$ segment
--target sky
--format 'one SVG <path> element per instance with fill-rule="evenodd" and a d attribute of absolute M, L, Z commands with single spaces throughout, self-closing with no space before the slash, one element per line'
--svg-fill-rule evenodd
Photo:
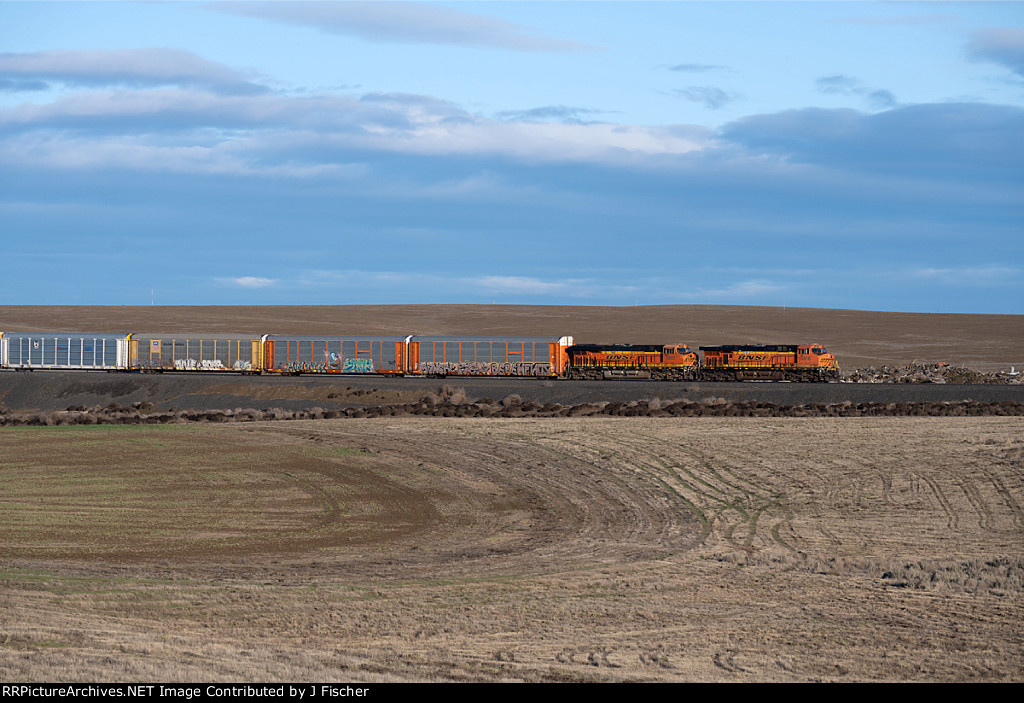
<path fill-rule="evenodd" d="M 715 304 L 958 313 L 1024 313 L 1024 2 L 41 2 L 0 2 L 0 304 L 184 305 L 477 303 L 587 305 Z"/>

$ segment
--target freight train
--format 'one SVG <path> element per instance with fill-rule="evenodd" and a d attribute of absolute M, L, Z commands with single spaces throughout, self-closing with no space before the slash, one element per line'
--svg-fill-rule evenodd
<path fill-rule="evenodd" d="M 728 345 L 699 347 L 704 360 L 687 345 L 574 344 L 572 336 L 526 337 L 391 335 L 254 335 L 36 332 L 32 333 L 0 333 L 0 368 L 20 370 L 49 369 L 74 369 L 137 372 L 232 372 L 244 374 L 373 374 L 435 377 L 458 376 L 517 376 L 580 379 L 636 378 L 689 381 L 738 381 L 747 380 L 817 382 L 838 381 L 839 373 L 836 357 L 819 344 L 787 345 Z"/>

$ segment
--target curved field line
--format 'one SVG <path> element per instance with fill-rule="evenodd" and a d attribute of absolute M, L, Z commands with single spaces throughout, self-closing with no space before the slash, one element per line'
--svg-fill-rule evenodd
<path fill-rule="evenodd" d="M 747 535 L 740 544 L 734 537 L 737 525 L 730 528 L 727 541 L 738 548 L 750 549 L 758 535 L 758 528 L 762 515 L 773 509 L 780 509 L 787 516 L 768 530 L 771 540 L 789 551 L 798 551 L 782 539 L 777 528 L 780 523 L 792 524 L 793 514 L 785 505 L 782 495 L 749 478 L 752 473 L 726 463 L 715 466 L 707 456 L 695 448 L 683 447 L 681 450 L 696 460 L 703 467 L 718 476 L 728 475 L 734 477 L 734 481 L 725 483 L 737 491 L 740 495 L 717 499 L 738 512 L 742 516 L 747 528 Z M 662 461 L 667 470 L 677 470 L 676 466 L 671 466 Z M 743 485 L 751 486 L 754 490 L 744 489 Z M 660 441 L 661 446 L 668 446 L 668 442 Z M 737 454 L 733 453 L 734 462 L 739 458 Z"/>
<path fill-rule="evenodd" d="M 954 531 L 958 529 L 958 516 L 936 481 L 923 474 L 915 473 L 916 476 L 925 483 L 947 518 L 947 528 Z"/>
<path fill-rule="evenodd" d="M 796 538 L 792 525 L 793 514 L 789 511 L 786 518 L 774 524 L 771 529 L 770 532 L 775 542 L 792 553 L 797 554 L 801 552 L 783 539 L 781 535 L 781 529 L 784 527 L 794 534 L 794 542 Z"/>
<path fill-rule="evenodd" d="M 986 503 L 978 487 L 972 482 L 965 480 L 958 480 L 957 483 L 964 495 L 967 501 L 974 510 L 978 518 L 978 526 L 983 530 L 990 532 L 995 531 L 993 525 L 993 516 Z"/>
<path fill-rule="evenodd" d="M 624 440 L 615 440 L 620 444 L 627 445 L 635 453 L 648 456 L 650 461 L 681 480 L 694 493 L 719 504 L 745 510 L 739 501 L 756 497 L 769 501 L 776 500 L 778 496 L 748 480 L 742 482 L 755 486 L 760 493 L 748 490 L 722 478 L 723 473 L 740 477 L 738 472 L 729 468 L 724 464 L 717 466 L 696 449 L 675 446 L 666 441 L 646 435 L 639 436 L 652 444 L 659 444 L 672 452 L 682 452 L 694 459 L 697 464 L 719 480 L 717 484 L 697 474 L 677 459 L 644 447 L 636 447 Z M 702 490 L 691 485 L 679 474 L 683 474 L 692 481 L 706 486 L 709 490 Z"/>
<path fill-rule="evenodd" d="M 665 440 L 647 435 L 639 435 L 652 444 L 661 445 L 667 452 L 684 453 L 693 459 L 712 476 L 717 478 L 726 489 L 721 488 L 705 478 L 696 475 L 692 470 L 684 468 L 681 463 L 673 457 L 669 458 L 651 449 L 637 448 L 636 451 L 650 454 L 657 463 L 667 470 L 675 472 L 683 471 L 694 480 L 703 484 L 723 495 L 728 495 L 730 489 L 742 496 L 757 496 L 767 500 L 777 498 L 775 493 L 747 478 L 736 469 L 730 468 L 729 464 L 722 462 L 717 465 L 712 463 L 703 452 L 691 447 L 677 446 Z M 754 490 L 744 489 L 740 483 L 752 486 Z M 735 482 L 724 479 L 724 474 L 734 478 Z M 729 503 L 734 501 L 723 501 Z"/>
<path fill-rule="evenodd" d="M 655 465 L 655 472 L 659 466 L 662 472 L 668 472 L 679 480 L 685 488 L 708 501 L 719 506 L 708 523 L 709 532 L 716 530 L 716 525 L 721 524 L 723 540 L 739 549 L 749 548 L 756 533 L 757 512 L 764 506 L 749 505 L 755 496 L 726 481 L 721 482 L 741 495 L 730 495 L 729 492 L 698 476 L 691 470 L 681 467 L 678 461 L 673 461 L 671 465 L 665 457 L 649 449 L 636 447 L 630 442 L 623 440 L 613 440 L 616 444 L 628 446 L 629 450 L 635 454 L 644 456 Z M 680 475 L 681 470 L 692 480 L 700 483 L 719 494 L 715 495 L 695 487 Z M 742 545 L 733 536 L 739 526 L 747 526 L 747 535 Z M 718 472 L 706 458 L 699 456 L 698 463 L 712 473 L 720 476 Z M 737 523 L 726 517 L 731 512 L 738 514 L 740 519 Z M 668 444 L 645 435 L 643 438 L 663 445 Z M 691 450 L 686 453 L 693 457 Z"/>
<path fill-rule="evenodd" d="M 698 476 L 688 469 L 679 466 L 673 467 L 652 452 L 654 462 L 660 465 L 668 475 L 677 480 L 683 488 L 694 495 L 711 503 L 727 507 L 731 502 L 726 492 Z M 704 485 L 708 490 L 697 487 L 694 483 Z M 660 481 L 667 482 L 666 478 L 659 476 Z"/>
<path fill-rule="evenodd" d="M 573 454 L 562 452 L 526 439 L 510 440 L 497 437 L 498 446 L 482 446 L 478 440 L 468 446 L 458 445 L 460 464 L 502 484 L 512 484 L 534 495 L 544 504 L 562 506 L 552 510 L 559 520 L 550 523 L 549 534 L 538 540 L 535 536 L 519 547 L 527 553 L 542 554 L 547 560 L 568 562 L 594 551 L 591 540 L 615 539 L 626 552 L 654 549 L 676 551 L 690 544 L 681 545 L 677 536 L 684 525 L 678 519 L 680 506 L 688 516 L 693 514 L 688 505 L 676 499 L 662 506 L 646 497 L 652 494 L 649 485 L 639 484 L 632 474 L 606 468 Z M 452 437 L 417 437 L 416 453 L 417 459 L 441 459 L 452 452 Z M 543 471 L 530 471 L 529 466 L 545 466 Z M 666 491 L 671 488 L 659 483 Z M 576 516 L 567 523 L 569 515 Z"/>
<path fill-rule="evenodd" d="M 1024 510 L 1021 506 L 1014 498 L 1011 492 L 1006 486 L 1002 478 L 995 472 L 987 468 L 983 465 L 979 465 L 979 469 L 991 483 L 996 492 L 1003 500 L 1010 514 L 1013 527 L 1017 530 L 1024 529 Z M 1009 464 L 1011 471 L 1020 472 L 1021 467 L 1019 462 L 1003 459 Z"/>
<path fill-rule="evenodd" d="M 700 536 L 693 544 L 684 547 L 688 550 L 697 544 L 702 543 L 705 535 L 710 532 L 710 526 L 704 512 L 694 503 L 681 494 L 676 488 L 659 476 L 651 474 L 646 477 L 664 490 L 675 496 L 676 500 L 683 503 L 688 512 L 698 519 L 701 525 Z M 537 446 L 547 451 L 572 461 L 584 464 L 603 477 L 611 474 L 607 468 L 588 460 L 551 447 L 542 446 L 538 444 Z M 623 487 L 628 488 L 627 484 L 622 483 Z"/>
<path fill-rule="evenodd" d="M 879 469 L 874 472 L 877 474 L 881 483 L 882 491 L 882 500 L 888 505 L 893 505 L 892 494 L 893 477 L 891 473 L 887 473 Z"/>

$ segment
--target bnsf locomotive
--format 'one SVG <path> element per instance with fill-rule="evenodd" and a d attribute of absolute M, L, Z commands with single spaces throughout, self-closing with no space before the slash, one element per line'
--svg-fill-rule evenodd
<path fill-rule="evenodd" d="M 704 360 L 686 344 L 652 345 L 575 345 L 571 336 L 527 337 L 388 335 L 270 335 L 178 334 L 0 333 L 0 368 L 23 370 L 46 369 L 76 369 L 137 372 L 234 372 L 246 374 L 385 374 L 435 377 L 456 376 L 521 376 L 580 379 L 635 378 L 688 381 L 726 381 L 749 380 L 823 382 L 839 380 L 836 358 L 821 345 L 729 345 L 700 347 Z"/>
<path fill-rule="evenodd" d="M 593 379 L 634 377 L 662 380 L 694 380 L 700 366 L 697 355 L 685 344 L 663 345 L 636 345 L 618 344 L 608 345 L 591 344 L 570 346 L 567 350 L 568 360 L 566 375 L 574 379 Z"/>
<path fill-rule="evenodd" d="M 703 346 L 699 349 L 704 352 L 704 362 L 700 372 L 702 379 L 712 381 L 770 380 L 803 382 L 810 381 L 836 381 L 840 377 L 836 358 L 821 344 L 802 345 L 737 345 Z"/>
<path fill-rule="evenodd" d="M 621 345 L 575 345 L 566 349 L 569 359 L 565 375 L 575 379 L 631 378 L 648 378 L 658 380 L 701 381 L 740 381 L 751 380 L 809 382 L 838 381 L 839 371 L 835 356 L 819 344 L 791 345 L 737 345 L 701 346 L 703 361 L 686 344 L 658 345 Z"/>

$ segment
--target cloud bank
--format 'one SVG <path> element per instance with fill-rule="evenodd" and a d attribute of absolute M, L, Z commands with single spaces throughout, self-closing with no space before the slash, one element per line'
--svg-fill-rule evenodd
<path fill-rule="evenodd" d="M 142 48 L 121 50 L 59 50 L 25 53 L 0 53 L 0 81 L 11 85 L 22 84 L 24 90 L 40 90 L 52 82 L 79 87 L 88 87 L 118 85 L 136 87 L 147 87 L 172 85 L 197 87 L 224 95 L 259 93 L 267 89 L 248 80 L 240 73 L 224 66 L 204 59 L 190 52 L 166 48 Z"/>
<path fill-rule="evenodd" d="M 208 5 L 211 9 L 230 14 L 317 29 L 324 32 L 354 36 L 367 41 L 410 44 L 435 44 L 468 47 L 484 47 L 517 51 L 570 53 L 595 50 L 599 48 L 572 41 L 540 36 L 529 28 L 483 15 L 476 15 L 446 7 L 412 2 L 297 2 L 219 2 Z"/>
<path fill-rule="evenodd" d="M 973 59 L 979 61 L 990 61 L 1001 65 L 1009 69 L 1020 77 L 1024 77 L 1024 28 L 991 28 L 975 32 L 967 48 L 969 56 Z"/>
<path fill-rule="evenodd" d="M 1020 241 L 1024 109 L 980 102 L 880 103 L 870 110 L 809 107 L 748 115 L 719 126 L 629 124 L 590 108 L 555 103 L 487 116 L 438 96 L 397 92 L 281 91 L 235 69 L 187 52 L 143 48 L 112 51 L 51 51 L 0 55 L 0 157 L 6 181 L 0 208 L 11 237 L 4 256 L 25 271 L 46 271 L 61 257 L 119 271 L 145 302 L 153 281 L 177 302 L 535 302 L 582 301 L 597 304 L 672 302 L 827 305 L 841 298 L 847 306 L 881 309 L 896 298 L 904 309 L 952 309 L 969 290 L 998 291 L 1002 301 L 1024 296 L 1021 269 L 991 263 L 1023 257 Z M 872 97 L 873 90 L 851 75 L 831 74 L 817 80 L 819 91 Z M 685 98 L 718 110 L 736 97 L 695 85 Z M 202 252 L 187 267 L 173 264 L 168 251 Z M 1003 45 L 991 37 L 976 48 L 986 58 Z M 60 244 L 40 251 L 36 231 Z"/>

